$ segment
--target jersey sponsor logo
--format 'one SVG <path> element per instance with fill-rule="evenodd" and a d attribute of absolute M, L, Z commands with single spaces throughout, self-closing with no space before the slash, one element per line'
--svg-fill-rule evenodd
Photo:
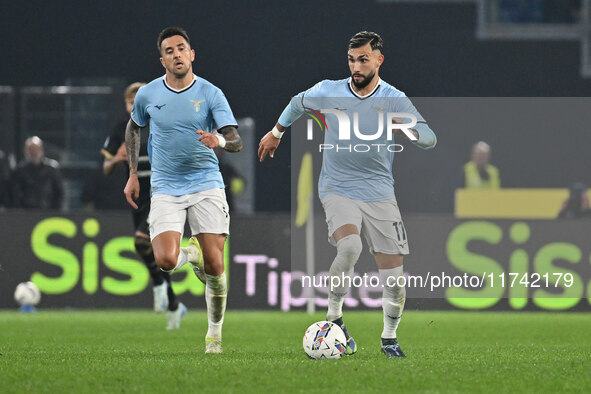
<path fill-rule="evenodd" d="M 167 104 L 163 104 L 161 105 L 155 105 L 155 107 L 159 110 Z"/>
<path fill-rule="evenodd" d="M 193 103 L 195 110 L 195 112 L 199 112 L 200 110 L 200 108 L 201 104 L 206 100 L 201 100 L 197 101 L 193 100 L 189 100 Z"/>

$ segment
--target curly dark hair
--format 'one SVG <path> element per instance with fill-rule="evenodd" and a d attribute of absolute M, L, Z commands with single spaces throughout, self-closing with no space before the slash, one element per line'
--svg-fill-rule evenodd
<path fill-rule="evenodd" d="M 350 49 L 354 48 L 358 48 L 363 46 L 369 43 L 373 51 L 374 50 L 378 50 L 383 51 L 383 41 L 381 36 L 374 32 L 362 31 L 357 33 L 350 39 L 348 48 Z"/>
<path fill-rule="evenodd" d="M 179 27 L 167 27 L 158 34 L 157 44 L 158 52 L 161 53 L 161 45 L 164 40 L 170 37 L 178 35 L 184 38 L 190 46 L 190 40 L 186 31 Z"/>

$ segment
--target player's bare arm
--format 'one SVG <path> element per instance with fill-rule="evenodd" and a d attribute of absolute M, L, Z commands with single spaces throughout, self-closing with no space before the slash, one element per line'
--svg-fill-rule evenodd
<path fill-rule="evenodd" d="M 126 127 L 125 140 L 130 175 L 124 191 L 128 203 L 136 209 L 138 208 L 137 204 L 132 200 L 138 198 L 140 189 L 137 173 L 138 162 L 140 147 L 140 128 L 134 121 L 130 119 Z"/>
<path fill-rule="evenodd" d="M 197 139 L 209 148 L 213 148 L 220 147 L 229 152 L 238 152 L 242 150 L 243 144 L 240 136 L 235 126 L 226 126 L 219 130 L 219 131 L 222 136 L 222 138 L 214 134 L 206 132 L 202 130 L 197 130 L 197 134 L 201 136 Z"/>
<path fill-rule="evenodd" d="M 278 148 L 281 138 L 276 136 L 277 132 L 282 133 L 286 131 L 286 127 L 282 126 L 281 124 L 277 123 L 274 130 L 268 132 L 261 140 L 259 144 L 258 152 L 258 156 L 261 163 L 266 158 L 267 154 L 273 159 L 275 151 Z M 278 130 L 274 133 L 275 129 Z"/>
<path fill-rule="evenodd" d="M 241 138 L 236 127 L 232 126 L 226 126 L 219 130 L 225 139 L 226 143 L 224 149 L 230 152 L 237 152 L 241 151 L 243 147 L 243 143 Z"/>
<path fill-rule="evenodd" d="M 118 164 L 127 160 L 127 153 L 126 148 L 124 142 L 119 148 L 117 152 L 114 156 L 106 157 L 103 163 L 103 170 L 104 174 L 108 176 L 108 175 L 112 174 L 115 169 L 118 165 Z"/>
<path fill-rule="evenodd" d="M 125 139 L 125 144 L 126 148 L 130 174 L 135 174 L 137 177 L 137 171 L 141 140 L 140 139 L 140 132 L 141 128 L 131 118 L 128 123 L 126 128 Z"/>

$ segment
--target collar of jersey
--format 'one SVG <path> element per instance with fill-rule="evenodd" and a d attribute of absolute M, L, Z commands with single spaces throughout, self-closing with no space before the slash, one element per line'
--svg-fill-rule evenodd
<path fill-rule="evenodd" d="M 193 75 L 193 80 L 191 84 L 184 88 L 179 90 L 177 89 L 175 89 L 168 85 L 168 84 L 166 81 L 166 75 L 163 76 L 162 79 L 165 86 L 168 89 L 175 93 L 181 93 L 191 88 L 195 83 L 197 79 L 197 77 L 194 73 Z"/>
<path fill-rule="evenodd" d="M 379 78 L 377 83 L 373 90 L 369 93 L 366 95 L 360 95 L 354 91 L 352 84 L 352 79 L 350 76 L 347 81 L 351 92 L 358 98 L 363 99 L 367 98 L 371 96 L 377 91 L 381 84 L 381 78 Z"/>

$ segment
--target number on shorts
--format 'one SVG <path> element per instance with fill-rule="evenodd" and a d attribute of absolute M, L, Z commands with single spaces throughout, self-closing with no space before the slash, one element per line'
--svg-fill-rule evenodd
<path fill-rule="evenodd" d="M 393 224 L 395 228 L 398 241 L 405 241 L 406 239 L 406 234 L 404 226 L 402 221 L 398 222 L 394 222 Z M 400 230 L 399 228 L 400 225 Z"/>

